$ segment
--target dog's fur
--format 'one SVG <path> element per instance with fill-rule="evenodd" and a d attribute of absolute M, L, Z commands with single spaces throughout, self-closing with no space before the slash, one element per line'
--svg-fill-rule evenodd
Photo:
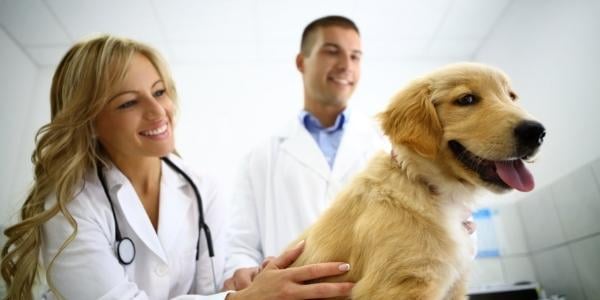
<path fill-rule="evenodd" d="M 516 97 L 506 76 L 501 71 L 481 64 L 461 63 L 442 68 L 412 82 L 395 96 L 386 110 L 379 115 L 383 130 L 391 141 L 392 153 L 379 153 L 359 175 L 341 192 L 328 210 L 298 240 L 306 240 L 305 249 L 293 266 L 329 261 L 350 262 L 351 270 L 346 274 L 326 281 L 356 281 L 351 299 L 465 299 L 467 272 L 473 256 L 472 241 L 462 224 L 477 190 L 484 187 L 495 192 L 502 192 L 512 189 L 495 175 L 494 161 L 528 158 L 536 152 L 539 145 L 523 150 L 515 136 L 515 127 L 525 120 L 533 119 L 516 104 Z M 481 164 L 479 172 L 465 165 L 459 158 L 463 154 L 477 156 Z M 471 105 L 457 102 L 466 95 L 474 95 L 477 102 Z M 449 141 L 458 141 L 464 148 L 462 154 L 452 150 Z"/>

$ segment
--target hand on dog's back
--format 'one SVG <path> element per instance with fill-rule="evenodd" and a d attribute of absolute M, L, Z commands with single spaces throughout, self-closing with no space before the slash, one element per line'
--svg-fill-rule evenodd
<path fill-rule="evenodd" d="M 267 262 L 265 266 L 252 275 L 252 283 L 245 288 L 240 286 L 242 290 L 227 296 L 227 300 L 250 299 L 321 299 L 337 297 L 341 297 L 345 298 L 349 297 L 354 284 L 349 282 L 329 283 L 315 283 L 307 284 L 306 282 L 315 280 L 320 278 L 339 275 L 345 273 L 350 269 L 350 265 L 346 263 L 334 262 L 314 264 L 298 267 L 289 267 L 298 257 L 304 249 L 305 244 L 303 240 L 297 245 L 283 253 L 282 255 Z M 234 282 L 237 279 L 231 278 Z"/>

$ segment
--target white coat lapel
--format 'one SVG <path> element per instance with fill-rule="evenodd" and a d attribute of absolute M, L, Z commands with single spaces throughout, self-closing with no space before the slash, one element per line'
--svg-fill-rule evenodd
<path fill-rule="evenodd" d="M 190 196 L 185 193 L 187 181 L 173 169 L 163 162 L 162 165 L 162 172 L 159 210 L 158 237 L 162 243 L 163 249 L 167 250 L 178 246 L 175 242 L 181 230 L 189 219 L 190 207 L 193 200 Z M 189 191 L 193 190 L 190 185 Z M 194 224 L 198 223 L 194 219 Z M 196 238 L 194 237 L 186 237 L 189 238 Z"/>
<path fill-rule="evenodd" d="M 143 242 L 147 247 L 165 262 L 167 262 L 165 254 L 152 224 L 133 186 L 127 180 L 117 192 L 117 197 L 123 215 L 134 232 Z M 136 247 L 140 247 L 142 245 L 136 245 Z M 123 225 L 120 225 L 122 230 Z"/>
<path fill-rule="evenodd" d="M 165 262 L 167 262 L 165 254 L 152 224 L 135 190 L 127 178 L 113 165 L 108 168 L 105 172 L 106 181 L 109 188 L 109 193 L 111 193 L 113 205 L 121 209 L 116 209 L 117 216 L 122 237 L 130 237 L 135 241 L 132 236 L 127 235 L 125 225 L 120 220 L 125 219 L 133 232 L 149 249 Z M 136 247 L 142 247 L 143 245 L 136 245 Z"/>
<path fill-rule="evenodd" d="M 331 172 L 328 164 L 324 156 L 316 142 L 298 120 L 295 120 L 294 124 L 291 126 L 291 130 L 284 137 L 285 139 L 281 145 L 281 149 L 310 169 L 316 172 L 325 179 L 329 178 Z"/>
<path fill-rule="evenodd" d="M 367 144 L 373 142 L 373 137 L 375 130 L 373 127 L 374 125 L 359 114 L 354 114 L 349 116 L 348 121 L 337 152 L 332 171 L 334 178 L 343 178 L 349 171 L 356 171 L 355 166 L 363 162 L 367 155 L 369 155 L 368 150 L 374 146 Z"/>

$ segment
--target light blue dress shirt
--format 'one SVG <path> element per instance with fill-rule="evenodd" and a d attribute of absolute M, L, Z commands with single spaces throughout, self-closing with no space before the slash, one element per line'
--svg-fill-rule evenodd
<path fill-rule="evenodd" d="M 344 126 L 347 121 L 347 113 L 344 111 L 340 113 L 331 127 L 324 128 L 316 117 L 309 112 L 303 110 L 299 117 L 301 122 L 314 139 L 324 155 L 330 168 L 333 168 L 333 166 L 338 148 L 344 131 Z"/>

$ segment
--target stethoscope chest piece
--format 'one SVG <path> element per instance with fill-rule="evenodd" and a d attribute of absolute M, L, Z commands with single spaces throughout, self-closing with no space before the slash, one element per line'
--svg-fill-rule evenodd
<path fill-rule="evenodd" d="M 97 175 L 110 205 L 115 225 L 115 234 L 116 240 L 115 249 L 116 255 L 120 263 L 124 265 L 128 265 L 132 263 L 135 257 L 136 251 L 133 241 L 127 237 L 122 237 L 117 220 L 114 206 L 100 165 L 96 167 Z M 202 200 L 198 189 L 191 178 L 181 169 L 166 157 L 161 159 L 178 173 L 191 185 L 197 200 L 199 217 L 199 233 L 204 230 L 208 249 L 208 254 L 211 260 L 211 267 L 213 274 L 213 282 L 215 286 L 215 293 L 218 289 L 213 262 L 214 252 L 210 231 L 204 219 L 202 204 Z M 200 242 L 200 237 L 199 235 L 196 244 L 196 260 L 198 262 Z"/>
<path fill-rule="evenodd" d="M 127 237 L 126 237 L 116 242 L 116 252 L 118 259 L 122 264 L 127 265 L 131 264 L 133 261 L 135 257 L 135 246 L 131 239 Z"/>

